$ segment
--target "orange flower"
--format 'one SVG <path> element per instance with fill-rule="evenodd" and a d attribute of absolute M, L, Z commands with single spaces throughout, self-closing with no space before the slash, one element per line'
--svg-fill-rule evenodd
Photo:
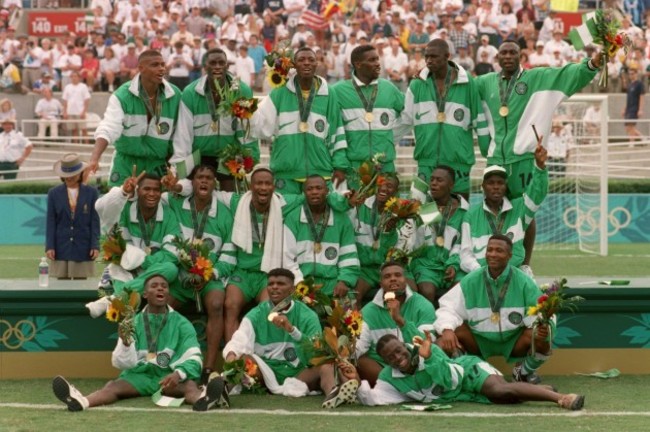
<path fill-rule="evenodd" d="M 256 375 L 258 371 L 258 366 L 251 358 L 247 357 L 245 359 L 245 373 L 250 376 L 252 377 Z"/>

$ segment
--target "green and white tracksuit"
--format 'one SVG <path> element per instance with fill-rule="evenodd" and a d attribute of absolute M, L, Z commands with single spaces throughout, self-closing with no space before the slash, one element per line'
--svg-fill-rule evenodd
<path fill-rule="evenodd" d="M 217 193 L 213 192 L 212 200 L 208 211 L 207 218 L 202 236 L 204 243 L 210 247 L 210 259 L 214 265 L 214 278 L 203 288 L 203 294 L 216 289 L 225 290 L 224 281 L 233 271 L 237 263 L 235 256 L 235 249 L 230 240 L 234 218 L 228 208 L 217 199 Z M 178 220 L 181 233 L 183 239 L 190 240 L 194 238 L 195 232 L 192 217 L 190 201 L 193 197 L 182 197 L 171 195 L 167 197 L 170 207 Z M 180 300 L 189 300 L 195 294 L 191 292 L 184 292 L 182 293 L 173 293 L 174 297 Z M 197 214 L 197 221 L 201 218 L 201 214 Z"/>
<path fill-rule="evenodd" d="M 426 298 L 406 287 L 406 301 L 400 306 L 400 312 L 405 321 L 405 326 L 399 329 L 385 305 L 383 289 L 379 289 L 373 300 L 362 308 L 363 321 L 361 333 L 356 346 L 356 357 L 367 355 L 382 365 L 386 365 L 376 352 L 376 344 L 379 339 L 386 334 L 394 334 L 402 341 L 410 343 L 415 335 L 424 337 L 424 330 L 432 331 L 436 313 L 432 304 Z"/>
<path fill-rule="evenodd" d="M 590 83 L 596 75 L 597 70 L 592 70 L 588 65 L 588 58 L 577 64 L 572 63 L 560 68 L 541 67 L 528 70 L 521 69 L 515 77 L 516 82 L 507 103 L 509 114 L 505 117 L 499 116 L 499 110 L 502 105 L 500 97 L 500 73 L 492 73 L 476 77 L 477 86 L 488 123 L 490 142 L 486 152 L 481 148 L 483 155 L 487 157 L 487 164 L 504 166 L 508 171 L 509 197 L 520 197 L 530 181 L 535 149 L 537 142 L 533 125 L 539 135 L 543 135 L 543 146 L 547 146 L 548 139 L 551 129 L 552 119 L 560 103 Z"/>
<path fill-rule="evenodd" d="M 371 406 L 397 404 L 410 401 L 425 403 L 439 402 L 444 403 L 462 401 L 485 403 L 490 403 L 489 399 L 480 393 L 484 383 L 492 375 L 502 375 L 492 365 L 475 356 L 466 355 L 452 360 L 436 345 L 432 343 L 431 350 L 431 355 L 427 360 L 420 356 L 416 371 L 412 374 L 405 374 L 398 370 L 388 366 L 381 371 L 375 385 L 372 389 L 367 381 L 363 381 L 358 391 L 357 395 L 361 404 Z"/>
<path fill-rule="evenodd" d="M 303 350 L 303 344 L 309 339 L 321 335 L 321 330 L 318 315 L 302 302 L 292 301 L 289 309 L 282 313 L 294 327 L 294 331 L 290 333 L 276 326 L 267 319 L 273 308 L 273 304 L 269 301 L 264 301 L 248 312 L 230 341 L 224 346 L 223 355 L 225 359 L 231 352 L 239 357 L 243 355 L 254 355 L 257 362 L 261 361 L 271 369 L 277 384 L 282 385 L 287 378 L 291 378 L 296 376 L 305 369 L 309 367 L 309 360 Z M 261 367 L 265 382 L 270 391 L 274 391 L 265 372 L 265 368 Z"/>
<path fill-rule="evenodd" d="M 133 165 L 137 167 L 136 175 L 144 171 L 162 176 L 166 173 L 167 160 L 173 154 L 172 139 L 177 123 L 178 110 L 181 97 L 180 89 L 163 80 L 162 89 L 164 98 L 161 102 L 160 119 L 150 118 L 144 101 L 140 96 L 140 77 L 138 73 L 133 80 L 124 84 L 115 92 L 111 95 L 103 118 L 96 130 L 94 135 L 94 139 L 103 138 L 115 147 L 115 151 L 110 172 L 109 185 L 114 186 L 123 184 L 126 178 L 131 177 Z"/>
<path fill-rule="evenodd" d="M 114 279 L 113 284 L 116 292 L 121 292 L 123 288 L 127 287 L 143 294 L 144 282 L 149 276 L 158 273 L 163 273 L 168 280 L 171 289 L 177 282 L 175 278 L 177 271 L 176 267 L 178 250 L 171 243 L 175 236 L 180 236 L 179 224 L 173 211 L 161 202 L 159 203 L 148 246 L 145 242 L 138 219 L 138 208 L 137 199 L 131 201 L 122 192 L 121 187 L 114 187 L 108 193 L 97 200 L 96 207 L 104 230 L 109 229 L 114 223 L 118 223 L 121 228 L 123 237 L 127 243 L 141 250 L 151 249 L 151 253 L 145 257 L 137 272 L 137 277 L 126 282 Z"/>
<path fill-rule="evenodd" d="M 487 147 L 489 140 L 487 125 L 474 79 L 459 65 L 449 61 L 450 66 L 458 71 L 457 79 L 450 85 L 445 104 L 445 121 L 440 123 L 437 118 L 438 110 L 436 93 L 434 89 L 434 79 L 427 67 L 423 69 L 418 78 L 412 80 L 406 94 L 404 111 L 402 115 L 402 123 L 414 126 L 415 142 L 414 158 L 418 164 L 418 175 L 427 183 L 432 172 L 438 165 L 448 165 L 456 171 L 456 179 L 454 192 L 469 192 L 469 173 L 475 162 L 473 131 L 477 132 L 479 147 Z"/>
<path fill-rule="evenodd" d="M 356 170 L 363 161 L 370 160 L 377 153 L 385 154 L 384 172 L 395 172 L 396 144 L 404 133 L 401 127 L 401 114 L 404 109 L 404 94 L 389 81 L 381 78 L 366 85 L 353 74 L 352 79 L 339 82 L 332 86 L 332 92 L 336 94 L 336 98 L 340 108 L 347 144 L 347 156 L 352 170 Z M 366 99 L 370 102 L 375 86 L 377 91 L 372 111 L 373 117 L 371 123 L 365 119 L 366 111 L 354 85 L 353 79 Z M 348 183 L 350 187 L 359 187 Z"/>
<path fill-rule="evenodd" d="M 147 360 L 148 346 L 143 318 L 147 306 L 144 311 L 137 314 L 134 320 L 135 329 L 134 340 L 127 348 L 119 338 L 117 345 L 112 354 L 112 362 L 113 366 L 123 371 L 118 378 L 129 382 L 142 396 L 151 395 L 160 390 L 160 380 L 175 371 L 183 381 L 199 379 L 201 373 L 202 365 L 202 356 L 195 329 L 191 323 L 182 315 L 168 307 L 167 319 L 158 336 L 156 346 L 156 358 Z M 153 335 L 157 334 L 164 318 L 164 314 L 148 314 L 150 328 Z"/>
<path fill-rule="evenodd" d="M 519 267 L 523 262 L 525 251 L 523 243 L 525 232 L 547 194 L 548 190 L 548 170 L 535 167 L 532 182 L 528 185 L 527 192 L 521 197 L 510 200 L 504 196 L 500 213 L 495 216 L 483 201 L 480 205 L 471 207 L 465 216 L 462 226 L 460 254 L 460 267 L 466 274 L 486 264 L 485 253 L 489 238 L 494 234 L 488 218 L 492 219 L 496 228 L 500 225 L 499 220 L 503 220 L 500 232 L 510 237 L 513 243 L 512 257 L 509 262 L 514 266 Z"/>
<path fill-rule="evenodd" d="M 321 249 L 319 253 L 314 250 L 315 240 L 310 229 L 305 211 L 305 205 L 295 209 L 285 217 L 283 266 L 294 273 L 296 283 L 300 282 L 307 276 L 314 276 L 316 283 L 324 284 L 322 291 L 329 296 L 333 295 L 334 288 L 338 281 L 343 282 L 350 288 L 355 287 L 359 273 L 359 263 L 353 226 L 346 214 L 330 209 L 327 224 L 321 242 Z M 321 228 L 321 224 L 317 222 L 316 227 L 318 233 Z"/>
<path fill-rule="evenodd" d="M 195 151 L 199 149 L 201 156 L 218 157 L 221 151 L 231 144 L 240 143 L 246 148 L 250 150 L 254 159 L 259 162 L 260 156 L 259 144 L 257 140 L 245 137 L 246 133 L 246 121 L 242 124 L 238 118 L 229 115 L 218 118 L 218 128 L 216 132 L 212 128 L 213 120 L 210 113 L 206 93 L 207 76 L 205 75 L 189 85 L 183 90 L 178 115 L 178 124 L 173 140 L 173 156 L 170 162 L 176 163 L 191 155 Z M 253 94 L 249 86 L 239 81 L 238 97 L 252 98 Z M 229 83 L 233 79 L 229 74 L 228 76 Z"/>
<path fill-rule="evenodd" d="M 252 120 L 253 135 L 261 139 L 273 139 L 270 161 L 270 167 L 275 175 L 278 192 L 285 193 L 301 193 L 300 188 L 294 184 L 288 188 L 283 187 L 297 180 L 304 180 L 307 176 L 316 174 L 329 178 L 335 169 L 347 171 L 349 164 L 346 153 L 347 145 L 343 128 L 340 109 L 335 95 L 330 89 L 324 79 L 316 77 L 319 83 L 307 121 L 308 132 L 300 132 L 300 118 L 298 97 L 302 97 L 299 89 L 297 95 L 294 80 L 289 80 L 286 85 L 275 89 L 262 101 Z"/>
<path fill-rule="evenodd" d="M 417 283 L 429 282 L 439 289 L 443 289 L 446 284 L 444 277 L 446 269 L 451 266 L 456 269 L 456 280 L 460 280 L 464 274 L 460 269 L 460 262 L 461 228 L 463 220 L 470 207 L 468 202 L 461 195 L 452 195 L 460 203 L 448 220 L 441 235 L 444 239 L 444 245 L 439 247 L 436 243 L 437 233 L 441 229 L 439 223 L 419 226 L 414 236 L 416 240 L 413 247 L 416 249 L 423 246 L 425 247 L 423 254 L 411 260 L 410 267 Z"/>
<path fill-rule="evenodd" d="M 464 323 L 468 325 L 481 351 L 481 356 L 485 359 L 491 356 L 502 356 L 510 360 L 513 347 L 524 330 L 532 327 L 536 317 L 527 315 L 528 308 L 536 305 L 542 292 L 533 280 L 515 266 L 508 265 L 501 275 L 494 279 L 489 275 L 487 267 L 482 267 L 466 275 L 461 281 L 440 299 L 440 307 L 437 311 L 437 317 L 434 327 L 438 335 L 448 329 L 454 330 Z M 486 286 L 486 277 L 496 303 L 505 282 L 510 279 L 502 304 L 498 311 L 499 315 L 498 323 L 491 320 L 492 312 Z"/>

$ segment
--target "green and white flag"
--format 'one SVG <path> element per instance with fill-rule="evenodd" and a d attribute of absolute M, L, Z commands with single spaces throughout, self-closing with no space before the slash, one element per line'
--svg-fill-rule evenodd
<path fill-rule="evenodd" d="M 200 165 L 201 157 L 200 150 L 197 149 L 190 155 L 186 157 L 180 162 L 175 163 L 174 166 L 176 170 L 176 177 L 179 179 L 183 179 L 187 178 L 196 165 Z"/>
<path fill-rule="evenodd" d="M 568 33 L 573 46 L 577 50 L 582 50 L 585 46 L 594 44 L 594 37 L 597 36 L 596 17 L 596 12 L 590 12 L 582 16 L 583 24 L 577 27 L 575 27 Z"/>
<path fill-rule="evenodd" d="M 166 407 L 180 407 L 184 402 L 184 398 L 174 398 L 162 395 L 162 387 L 157 392 L 152 395 L 152 400 L 157 406 Z"/>
<path fill-rule="evenodd" d="M 415 175 L 411 184 L 410 193 L 411 198 L 418 200 L 422 203 L 425 203 L 427 200 L 427 194 L 429 190 L 429 185 L 423 180 Z"/>
<path fill-rule="evenodd" d="M 428 225 L 435 222 L 440 222 L 441 218 L 441 215 L 435 201 L 427 203 L 420 206 L 419 213 L 421 219 L 424 225 Z"/>

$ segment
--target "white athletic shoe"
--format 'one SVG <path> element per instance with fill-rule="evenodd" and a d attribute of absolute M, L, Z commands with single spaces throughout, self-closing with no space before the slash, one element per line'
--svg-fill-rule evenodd
<path fill-rule="evenodd" d="M 69 411 L 76 412 L 87 409 L 89 405 L 88 400 L 77 389 L 61 376 L 58 376 L 53 379 L 52 386 L 55 396 L 61 401 L 67 405 Z"/>
<path fill-rule="evenodd" d="M 528 276 L 532 279 L 534 280 L 535 279 L 534 274 L 531 267 L 528 265 L 522 265 L 518 268 L 521 270 Z"/>
<path fill-rule="evenodd" d="M 105 314 L 108 308 L 111 303 L 109 296 L 105 296 L 95 301 L 87 303 L 85 307 L 89 309 L 90 315 L 93 318 L 97 318 Z"/>
<path fill-rule="evenodd" d="M 339 387 L 335 387 L 326 398 L 322 405 L 323 408 L 329 409 L 333 409 L 345 403 L 354 403 L 357 398 L 357 392 L 359 385 L 359 381 L 355 380 L 348 380 Z"/>

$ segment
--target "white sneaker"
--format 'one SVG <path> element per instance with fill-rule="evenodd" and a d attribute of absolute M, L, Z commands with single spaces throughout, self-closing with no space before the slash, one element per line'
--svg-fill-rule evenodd
<path fill-rule="evenodd" d="M 109 296 L 105 296 L 95 301 L 88 303 L 84 306 L 89 309 L 91 318 L 97 318 L 105 314 L 108 308 L 111 303 Z"/>
<path fill-rule="evenodd" d="M 528 276 L 532 279 L 534 280 L 534 274 L 531 267 L 528 265 L 522 265 L 518 268 L 521 270 Z"/>
<path fill-rule="evenodd" d="M 55 396 L 61 401 L 67 405 L 69 411 L 76 412 L 84 410 L 89 407 L 89 401 L 77 389 L 61 376 L 58 376 L 53 379 L 52 386 Z"/>

